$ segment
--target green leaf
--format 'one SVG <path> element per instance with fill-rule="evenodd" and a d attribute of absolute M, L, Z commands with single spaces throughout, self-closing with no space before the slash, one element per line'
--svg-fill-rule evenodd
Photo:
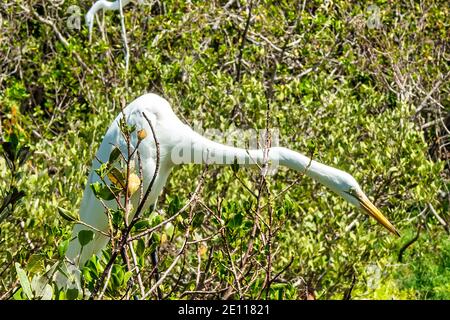
<path fill-rule="evenodd" d="M 100 167 L 97 169 L 95 169 L 95 171 L 99 177 L 103 178 L 107 174 L 109 166 L 109 163 L 107 162 L 105 163 L 101 163 Z"/>
<path fill-rule="evenodd" d="M 2 145 L 4 152 L 4 157 L 12 163 L 14 163 L 16 159 L 16 153 L 17 143 L 17 139 L 15 135 L 14 134 L 10 136 L 10 141 L 6 142 L 3 142 Z"/>
<path fill-rule="evenodd" d="M 67 238 L 67 240 L 61 242 L 58 246 L 58 252 L 60 257 L 64 257 L 66 252 L 68 248 L 69 242 L 70 242 Z"/>
<path fill-rule="evenodd" d="M 124 278 L 124 273 L 123 268 L 119 265 L 114 264 L 112 268 L 111 277 L 114 286 L 119 287 L 123 284 Z"/>
<path fill-rule="evenodd" d="M 176 195 L 174 195 L 173 199 L 169 201 L 168 212 L 169 216 L 172 216 L 177 213 L 182 206 L 180 198 Z"/>
<path fill-rule="evenodd" d="M 7 206 L 0 208 L 1 209 L 0 212 L 0 223 L 8 217 L 12 212 L 10 207 L 5 207 Z"/>
<path fill-rule="evenodd" d="M 38 273 L 44 270 L 45 270 L 44 257 L 43 255 L 39 254 L 33 254 L 28 260 L 28 262 L 26 268 L 30 273 Z"/>
<path fill-rule="evenodd" d="M 30 283 L 26 274 L 24 270 L 21 268 L 19 263 L 15 263 L 15 266 L 17 274 L 19 278 L 20 283 L 23 290 L 23 291 L 29 300 L 33 299 L 33 294 L 32 292 Z"/>
<path fill-rule="evenodd" d="M 44 273 L 44 277 L 45 276 L 50 279 L 51 279 L 57 270 L 61 270 L 62 268 L 61 269 L 62 260 L 61 260 L 57 262 Z"/>
<path fill-rule="evenodd" d="M 30 157 L 31 153 L 30 148 L 26 146 L 24 146 L 18 151 L 17 158 L 19 162 L 19 166 L 22 166 L 25 161 Z"/>
<path fill-rule="evenodd" d="M 143 238 L 139 238 L 136 247 L 136 253 L 138 257 L 142 256 L 144 253 L 146 247 L 145 244 L 145 240 Z"/>
<path fill-rule="evenodd" d="M 14 186 L 12 189 L 4 199 L 2 204 L 0 207 L 0 213 L 1 219 L 2 219 L 6 218 L 2 214 L 6 207 L 10 206 L 8 205 L 13 205 L 26 195 L 24 191 L 18 191 L 18 189 Z"/>
<path fill-rule="evenodd" d="M 9 155 L 8 155 L 5 153 L 3 153 L 3 155 L 6 161 L 8 167 L 12 172 L 14 169 L 14 163 L 9 159 Z"/>
<path fill-rule="evenodd" d="M 38 275 L 35 275 L 32 280 L 31 283 L 31 287 L 34 292 L 35 292 L 37 298 L 38 297 L 39 297 L 43 300 L 47 300 L 51 299 L 53 291 L 52 290 L 51 286 L 49 286 L 48 281 L 46 278 Z"/>
<path fill-rule="evenodd" d="M 73 300 L 77 299 L 78 295 L 78 289 L 76 288 L 71 288 L 66 291 L 66 296 L 67 300 Z"/>
<path fill-rule="evenodd" d="M 53 295 L 53 291 L 52 287 L 48 284 L 46 284 L 46 285 L 42 291 L 41 294 L 41 300 L 51 300 Z"/>
<path fill-rule="evenodd" d="M 90 230 L 80 230 L 78 234 L 78 240 L 81 246 L 85 246 L 94 239 L 94 232 Z"/>
<path fill-rule="evenodd" d="M 169 239 L 170 238 L 173 236 L 174 230 L 175 228 L 173 224 L 169 222 L 165 225 L 164 230 L 166 233 Z M 204 219 L 204 216 L 203 217 Z"/>
<path fill-rule="evenodd" d="M 192 224 L 194 228 L 198 228 L 203 224 L 205 215 L 204 214 L 203 212 L 199 212 L 194 216 Z"/>
<path fill-rule="evenodd" d="M 240 227 L 243 221 L 243 215 L 240 213 L 238 213 L 234 215 L 227 224 L 228 227 L 234 230 L 235 229 Z"/>
<path fill-rule="evenodd" d="M 111 214 L 112 216 L 112 224 L 114 228 L 119 229 L 122 225 L 124 221 L 123 219 L 124 215 L 124 214 L 123 210 L 119 209 L 115 210 L 113 210 Z"/>
<path fill-rule="evenodd" d="M 134 231 L 141 231 L 146 229 L 150 227 L 151 226 L 151 222 L 147 219 L 143 219 L 139 221 L 133 226 Z"/>
<path fill-rule="evenodd" d="M 153 233 L 151 238 L 152 244 L 152 245 L 155 244 L 159 245 L 161 241 L 161 236 L 159 234 L 155 233 Z M 152 250 L 151 251 L 152 253 Z"/>
<path fill-rule="evenodd" d="M 126 174 L 124 174 L 118 169 L 114 167 L 112 167 L 107 174 L 108 177 L 112 184 L 120 190 L 124 189 L 125 188 L 126 180 Z"/>
<path fill-rule="evenodd" d="M 9 138 L 9 141 L 11 145 L 12 152 L 15 154 L 17 153 L 17 149 L 19 142 L 19 140 L 16 134 L 14 133 L 12 133 Z M 11 160 L 15 159 L 16 158 L 12 158 Z"/>
<path fill-rule="evenodd" d="M 96 182 L 90 185 L 90 186 L 95 196 L 99 199 L 108 200 L 106 201 L 112 200 L 115 198 L 114 194 L 109 190 L 107 186 L 104 185 L 99 182 Z"/>
<path fill-rule="evenodd" d="M 126 273 L 125 271 L 124 278 L 124 283 L 128 283 L 129 279 L 132 277 L 133 273 L 131 271 L 127 271 Z"/>
<path fill-rule="evenodd" d="M 108 162 L 110 166 L 111 165 L 112 165 L 117 159 L 121 154 L 120 150 L 116 147 L 114 147 L 114 148 L 110 154 Z"/>
<path fill-rule="evenodd" d="M 14 293 L 13 298 L 15 300 L 25 300 L 22 296 L 23 289 L 22 288 L 18 288 L 20 289 L 18 290 Z"/>
<path fill-rule="evenodd" d="M 149 252 L 154 252 L 156 251 L 158 246 L 159 246 L 159 240 L 158 242 L 154 241 L 150 243 L 148 247 Z"/>
<path fill-rule="evenodd" d="M 150 219 L 151 221 L 151 226 L 154 227 L 160 224 L 163 220 L 163 218 L 159 215 L 155 215 Z"/>

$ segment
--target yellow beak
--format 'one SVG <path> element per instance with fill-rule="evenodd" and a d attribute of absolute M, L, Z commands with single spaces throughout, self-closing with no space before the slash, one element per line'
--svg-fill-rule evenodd
<path fill-rule="evenodd" d="M 362 208 L 371 216 L 375 219 L 388 230 L 392 233 L 400 237 L 400 234 L 396 229 L 390 222 L 375 206 L 365 195 L 358 195 L 357 198 L 358 199 L 360 203 Z"/>

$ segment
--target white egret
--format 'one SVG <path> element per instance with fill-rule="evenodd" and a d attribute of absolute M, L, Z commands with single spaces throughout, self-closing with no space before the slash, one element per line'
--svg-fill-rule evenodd
<path fill-rule="evenodd" d="M 124 0 L 120 1 L 118 0 L 111 2 L 112 1 L 103 0 L 99 0 L 94 3 L 85 16 L 86 24 L 87 25 L 89 30 L 89 34 L 92 34 L 92 31 L 94 20 L 95 15 L 98 11 L 103 10 L 119 10 L 121 5 L 123 7 L 122 8 L 132 1 L 130 0 Z"/>
<path fill-rule="evenodd" d="M 144 113 L 152 123 L 160 146 L 160 169 L 145 205 L 147 208 L 156 202 L 157 198 L 164 186 L 172 168 L 177 164 L 188 163 L 203 163 L 212 159 L 217 163 L 231 165 L 236 161 L 241 164 L 250 165 L 263 164 L 264 158 L 296 171 L 304 172 L 308 176 L 324 185 L 361 210 L 374 218 L 393 234 L 400 235 L 396 229 L 370 201 L 354 178 L 348 173 L 315 161 L 302 154 L 283 147 L 273 147 L 268 150 L 267 158 L 264 157 L 264 150 L 247 150 L 225 145 L 209 140 L 194 131 L 177 117 L 166 100 L 156 94 L 145 94 L 135 100 L 126 107 L 123 113 L 128 124 L 136 126 L 136 131 L 132 137 L 132 143 L 134 147 L 138 140 L 136 132 L 142 129 L 149 133 L 147 138 L 141 141 L 138 148 L 141 156 L 144 190 L 148 187 L 155 171 L 156 165 L 156 145 L 151 136 L 151 129 L 143 114 Z M 127 157 L 127 147 L 120 130 L 119 122 L 122 117 L 122 113 L 117 116 L 107 131 L 94 160 L 81 203 L 80 218 L 85 224 L 105 233 L 108 233 L 108 222 L 105 209 L 90 188 L 90 184 L 100 181 L 100 177 L 96 174 L 95 169 L 99 168 L 101 162 L 107 161 L 114 146 L 118 146 Z M 83 265 L 92 255 L 100 253 L 109 240 L 107 236 L 96 230 L 94 240 L 81 249 L 80 243 L 76 238 L 80 230 L 93 230 L 84 225 L 76 224 L 73 231 L 73 238 L 70 242 L 66 257 L 77 265 Z M 138 191 L 131 200 L 135 209 L 139 200 Z M 114 206 L 113 201 L 109 201 L 108 205 Z"/>

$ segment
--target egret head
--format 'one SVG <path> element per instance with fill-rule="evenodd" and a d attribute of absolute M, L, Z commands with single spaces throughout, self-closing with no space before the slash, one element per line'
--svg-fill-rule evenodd
<path fill-rule="evenodd" d="M 339 170 L 335 170 L 337 171 L 336 176 L 333 180 L 333 184 L 332 189 L 346 200 L 355 206 L 362 211 L 368 214 L 376 220 L 388 230 L 395 235 L 400 236 L 399 232 L 396 229 L 390 222 L 375 206 L 368 198 L 364 193 L 359 185 L 355 179 L 349 174 Z"/>

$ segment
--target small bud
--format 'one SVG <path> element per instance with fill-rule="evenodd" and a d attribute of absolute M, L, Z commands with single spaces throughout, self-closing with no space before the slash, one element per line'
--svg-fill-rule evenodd
<path fill-rule="evenodd" d="M 147 136 L 147 134 L 145 130 L 143 129 L 142 129 L 138 131 L 137 134 L 138 138 L 140 141 L 145 139 Z"/>

